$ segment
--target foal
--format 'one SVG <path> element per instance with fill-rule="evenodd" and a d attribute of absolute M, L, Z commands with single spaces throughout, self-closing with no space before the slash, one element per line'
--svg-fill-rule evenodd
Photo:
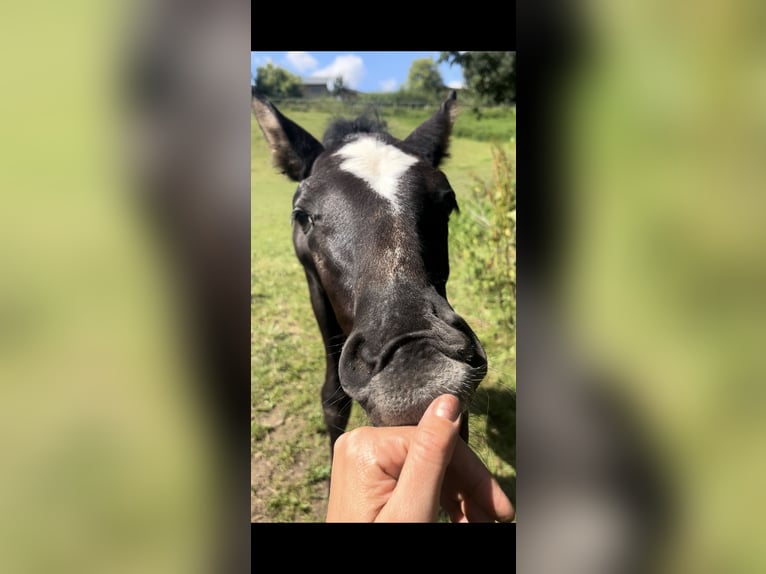
<path fill-rule="evenodd" d="M 445 156 L 456 111 L 456 94 L 453 90 L 436 112 L 402 141 L 385 132 L 381 124 L 366 118 L 337 121 L 329 127 L 321 143 L 265 99 L 255 95 L 251 106 L 272 153 L 275 166 L 298 184 L 292 203 L 293 242 L 296 254 L 304 268 L 313 310 L 323 338 L 326 357 L 326 375 L 321 397 L 331 448 L 347 426 L 352 399 L 361 404 L 373 426 L 416 425 L 429 403 L 440 394 L 449 393 L 459 397 L 464 411 L 487 370 L 486 354 L 473 331 L 448 303 L 445 287 L 449 276 L 448 222 L 451 211 L 458 209 L 455 194 L 439 165 Z M 463 416 L 461 434 L 467 440 L 468 420 Z"/>

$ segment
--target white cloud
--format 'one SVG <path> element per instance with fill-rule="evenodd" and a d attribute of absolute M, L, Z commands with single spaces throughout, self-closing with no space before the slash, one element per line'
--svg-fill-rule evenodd
<path fill-rule="evenodd" d="M 392 92 L 397 89 L 398 83 L 395 78 L 389 78 L 391 79 L 384 80 L 380 82 L 380 86 L 383 92 Z"/>
<path fill-rule="evenodd" d="M 302 51 L 287 51 L 286 56 L 288 61 L 294 68 L 300 72 L 303 72 L 314 69 L 318 64 L 317 60 L 311 56 L 308 52 Z"/>
<path fill-rule="evenodd" d="M 353 55 L 343 55 L 338 57 L 328 66 L 312 73 L 311 77 L 325 77 L 334 79 L 339 76 L 342 77 L 344 85 L 349 88 L 357 88 L 361 82 L 365 74 L 365 69 L 363 60 L 359 56 Z"/>
<path fill-rule="evenodd" d="M 447 87 L 454 89 L 460 89 L 464 88 L 464 82 L 460 80 L 455 80 L 447 83 Z"/>

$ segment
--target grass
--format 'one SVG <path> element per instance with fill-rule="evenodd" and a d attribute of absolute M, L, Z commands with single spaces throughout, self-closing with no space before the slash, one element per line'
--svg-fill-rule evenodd
<path fill-rule="evenodd" d="M 317 522 L 324 521 L 329 473 L 329 442 L 322 417 L 320 394 L 325 368 L 321 337 L 312 312 L 305 277 L 293 251 L 290 222 L 291 200 L 296 185 L 272 168 L 270 154 L 254 119 L 251 126 L 251 230 L 251 443 L 252 447 L 251 514 L 252 521 Z M 454 251 L 448 293 L 453 307 L 470 323 L 484 344 L 490 361 L 490 370 L 471 407 L 471 445 L 490 468 L 515 503 L 515 362 L 513 333 L 498 327 L 492 305 L 468 282 L 465 265 Z M 460 200 L 468 200 L 473 176 L 490 177 L 492 160 L 489 144 L 458 137 L 452 141 L 451 154 L 443 168 Z M 286 114 L 320 139 L 331 114 L 297 110 Z M 393 135 L 404 136 L 429 114 L 409 113 L 386 118 Z M 353 407 L 349 429 L 366 423 L 366 418 L 357 404 Z"/>
<path fill-rule="evenodd" d="M 515 135 L 516 115 L 516 107 L 486 107 L 474 108 L 458 99 L 459 119 L 453 127 L 453 137 L 485 142 L 495 141 L 506 142 Z M 314 123 L 318 122 L 323 125 L 313 126 L 309 123 L 304 124 L 298 123 L 316 135 L 322 135 L 326 118 L 334 115 L 352 115 L 360 113 L 374 105 L 363 101 L 352 104 L 345 104 L 332 100 L 292 101 L 277 106 L 292 119 L 303 117 Z M 404 137 L 433 113 L 435 106 L 412 108 L 401 107 L 392 109 L 384 106 L 377 106 L 381 114 L 388 121 L 391 133 L 398 137 Z"/>

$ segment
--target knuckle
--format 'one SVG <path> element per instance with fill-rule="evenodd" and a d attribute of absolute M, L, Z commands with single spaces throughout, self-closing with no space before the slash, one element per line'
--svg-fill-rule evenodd
<path fill-rule="evenodd" d="M 359 458 L 369 452 L 372 448 L 371 431 L 370 427 L 360 427 L 342 434 L 336 441 L 334 448 L 334 455 L 346 458 Z"/>

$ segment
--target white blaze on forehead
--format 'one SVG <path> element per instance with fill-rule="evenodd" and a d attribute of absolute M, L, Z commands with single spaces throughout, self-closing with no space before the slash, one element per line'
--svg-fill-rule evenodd
<path fill-rule="evenodd" d="M 419 160 L 416 157 L 408 154 L 393 146 L 379 140 L 374 137 L 362 137 L 342 147 L 335 155 L 342 157 L 341 169 L 352 174 L 368 183 L 373 190 L 391 203 L 395 211 L 400 207 L 397 195 L 397 191 L 399 180 L 408 169 Z"/>

